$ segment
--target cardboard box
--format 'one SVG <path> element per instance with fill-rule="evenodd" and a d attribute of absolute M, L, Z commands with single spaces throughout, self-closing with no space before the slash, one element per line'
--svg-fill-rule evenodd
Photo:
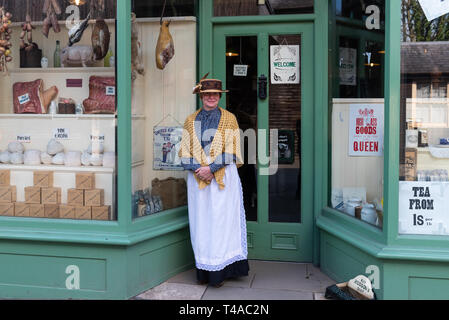
<path fill-rule="evenodd" d="M 45 214 L 44 205 L 40 204 L 31 204 L 29 205 L 30 211 L 30 217 L 43 218 L 45 217 Z"/>
<path fill-rule="evenodd" d="M 0 186 L 10 186 L 10 170 L 0 170 Z"/>
<path fill-rule="evenodd" d="M 14 216 L 14 207 L 15 209 L 14 203 L 0 203 L 0 216 Z"/>
<path fill-rule="evenodd" d="M 102 189 L 93 189 L 91 190 L 85 190 L 84 193 L 84 205 L 87 206 L 94 206 L 98 207 L 100 206 L 104 206 L 104 190 Z"/>
<path fill-rule="evenodd" d="M 98 207 L 92 207 L 92 220 L 111 220 L 111 207 L 109 206 L 102 206 Z"/>
<path fill-rule="evenodd" d="M 67 203 L 68 205 L 77 206 L 84 206 L 84 190 L 80 189 L 68 189 L 67 192 Z"/>
<path fill-rule="evenodd" d="M 41 187 L 25 187 L 25 203 L 30 204 L 41 204 Z"/>
<path fill-rule="evenodd" d="M 87 190 L 96 188 L 95 187 L 95 174 L 93 173 L 76 173 L 76 189 L 82 189 Z"/>
<path fill-rule="evenodd" d="M 75 209 L 75 219 L 84 220 L 91 220 L 92 218 L 92 211 L 91 207 L 80 206 L 76 206 Z"/>
<path fill-rule="evenodd" d="M 34 186 L 37 187 L 49 188 L 53 187 L 53 179 L 54 181 L 53 172 L 51 171 L 35 171 L 33 174 L 33 178 Z"/>
<path fill-rule="evenodd" d="M 59 217 L 62 219 L 75 219 L 75 206 L 69 205 L 60 205 L 59 208 Z"/>
<path fill-rule="evenodd" d="M 30 208 L 28 204 L 24 203 L 15 203 L 14 206 L 14 216 L 21 217 L 29 217 L 30 215 Z"/>
<path fill-rule="evenodd" d="M 17 194 L 16 190 L 17 192 L 16 186 L 10 186 L 4 187 L 0 187 L 0 203 L 9 203 L 16 202 Z"/>
<path fill-rule="evenodd" d="M 46 218 L 59 218 L 59 204 L 44 204 L 44 214 Z"/>
<path fill-rule="evenodd" d="M 61 202 L 61 188 L 42 188 L 41 191 L 42 204 L 60 204 Z"/>

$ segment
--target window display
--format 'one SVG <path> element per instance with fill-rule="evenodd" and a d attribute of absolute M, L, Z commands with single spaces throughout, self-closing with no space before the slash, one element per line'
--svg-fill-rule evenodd
<path fill-rule="evenodd" d="M 183 169 L 179 155 L 180 142 L 186 117 L 194 112 L 197 106 L 196 98 L 191 89 L 196 85 L 197 43 L 196 16 L 180 16 L 175 13 L 194 12 L 194 1 L 168 1 L 164 11 L 163 1 L 150 2 L 141 0 L 133 0 L 133 6 L 137 15 L 133 15 L 132 24 L 132 111 L 132 196 L 133 218 L 150 216 L 185 207 L 187 203 L 186 173 Z M 137 8 L 144 8 L 150 17 L 143 17 L 144 12 L 137 12 Z"/>
<path fill-rule="evenodd" d="M 105 67 L 107 54 L 111 61 L 115 47 L 116 0 L 95 1 L 62 1 L 4 0 L 1 4 L 0 17 L 3 24 L 0 34 L 0 215 L 7 216 L 58 219 L 99 220 L 116 220 L 116 85 L 116 73 L 114 67 Z"/>
<path fill-rule="evenodd" d="M 431 7 L 425 2 L 414 0 L 402 1 L 402 16 L 401 69 L 400 170 L 399 197 L 399 234 L 449 235 L 448 195 L 449 179 L 449 151 L 448 147 L 449 127 L 449 107 L 448 103 L 449 65 L 445 57 L 446 53 L 449 48 L 449 38 L 445 29 L 449 21 L 448 9 L 436 5 Z"/>
<path fill-rule="evenodd" d="M 358 1 L 335 1 L 330 31 L 331 39 L 331 81 L 330 85 L 332 97 L 331 111 L 332 157 L 332 178 L 330 206 L 341 212 L 375 226 L 382 227 L 383 217 L 383 197 L 384 101 L 383 97 L 384 93 L 385 19 L 385 1 L 372 1 L 369 5 Z"/>

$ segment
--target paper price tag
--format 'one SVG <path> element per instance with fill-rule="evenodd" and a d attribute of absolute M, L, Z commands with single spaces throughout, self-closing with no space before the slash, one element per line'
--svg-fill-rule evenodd
<path fill-rule="evenodd" d="M 91 137 L 90 138 L 91 142 L 97 142 L 104 143 L 105 139 L 105 135 L 103 134 L 93 134 L 89 136 Z"/>
<path fill-rule="evenodd" d="M 22 143 L 31 143 L 31 135 L 17 135 L 16 137 L 16 141 Z"/>
<path fill-rule="evenodd" d="M 111 86 L 107 86 L 106 89 L 106 95 L 111 96 L 115 96 L 115 87 Z"/>
<path fill-rule="evenodd" d="M 52 135 L 54 139 L 59 140 L 69 140 L 70 138 L 70 130 L 67 128 L 57 128 L 53 129 L 53 135 Z"/>
<path fill-rule="evenodd" d="M 21 105 L 26 103 L 30 101 L 30 98 L 28 93 L 26 94 L 25 94 L 21 96 L 18 97 L 19 103 L 20 105 L 21 103 Z"/>

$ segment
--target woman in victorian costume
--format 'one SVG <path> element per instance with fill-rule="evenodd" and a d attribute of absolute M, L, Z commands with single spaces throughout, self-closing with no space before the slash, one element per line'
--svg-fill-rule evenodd
<path fill-rule="evenodd" d="M 203 107 L 188 117 L 185 122 L 179 155 L 181 158 L 184 169 L 189 171 L 187 184 L 188 192 L 188 205 L 191 241 L 195 257 L 198 283 L 220 287 L 226 279 L 248 275 L 249 267 L 247 257 L 247 242 L 246 223 L 241 184 L 237 169 L 242 164 L 240 150 L 240 132 L 236 117 L 231 113 L 217 106 L 222 93 L 228 91 L 222 90 L 222 81 L 213 79 L 206 79 L 207 74 L 194 89 L 194 94 L 199 94 L 202 101 Z"/>

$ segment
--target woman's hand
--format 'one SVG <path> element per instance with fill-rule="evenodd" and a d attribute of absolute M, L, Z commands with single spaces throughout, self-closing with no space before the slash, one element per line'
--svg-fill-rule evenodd
<path fill-rule="evenodd" d="M 196 170 L 195 173 L 199 178 L 201 180 L 208 182 L 212 181 L 214 178 L 214 176 L 212 172 L 211 171 L 209 166 L 204 166 L 206 167 L 202 167 Z"/>

